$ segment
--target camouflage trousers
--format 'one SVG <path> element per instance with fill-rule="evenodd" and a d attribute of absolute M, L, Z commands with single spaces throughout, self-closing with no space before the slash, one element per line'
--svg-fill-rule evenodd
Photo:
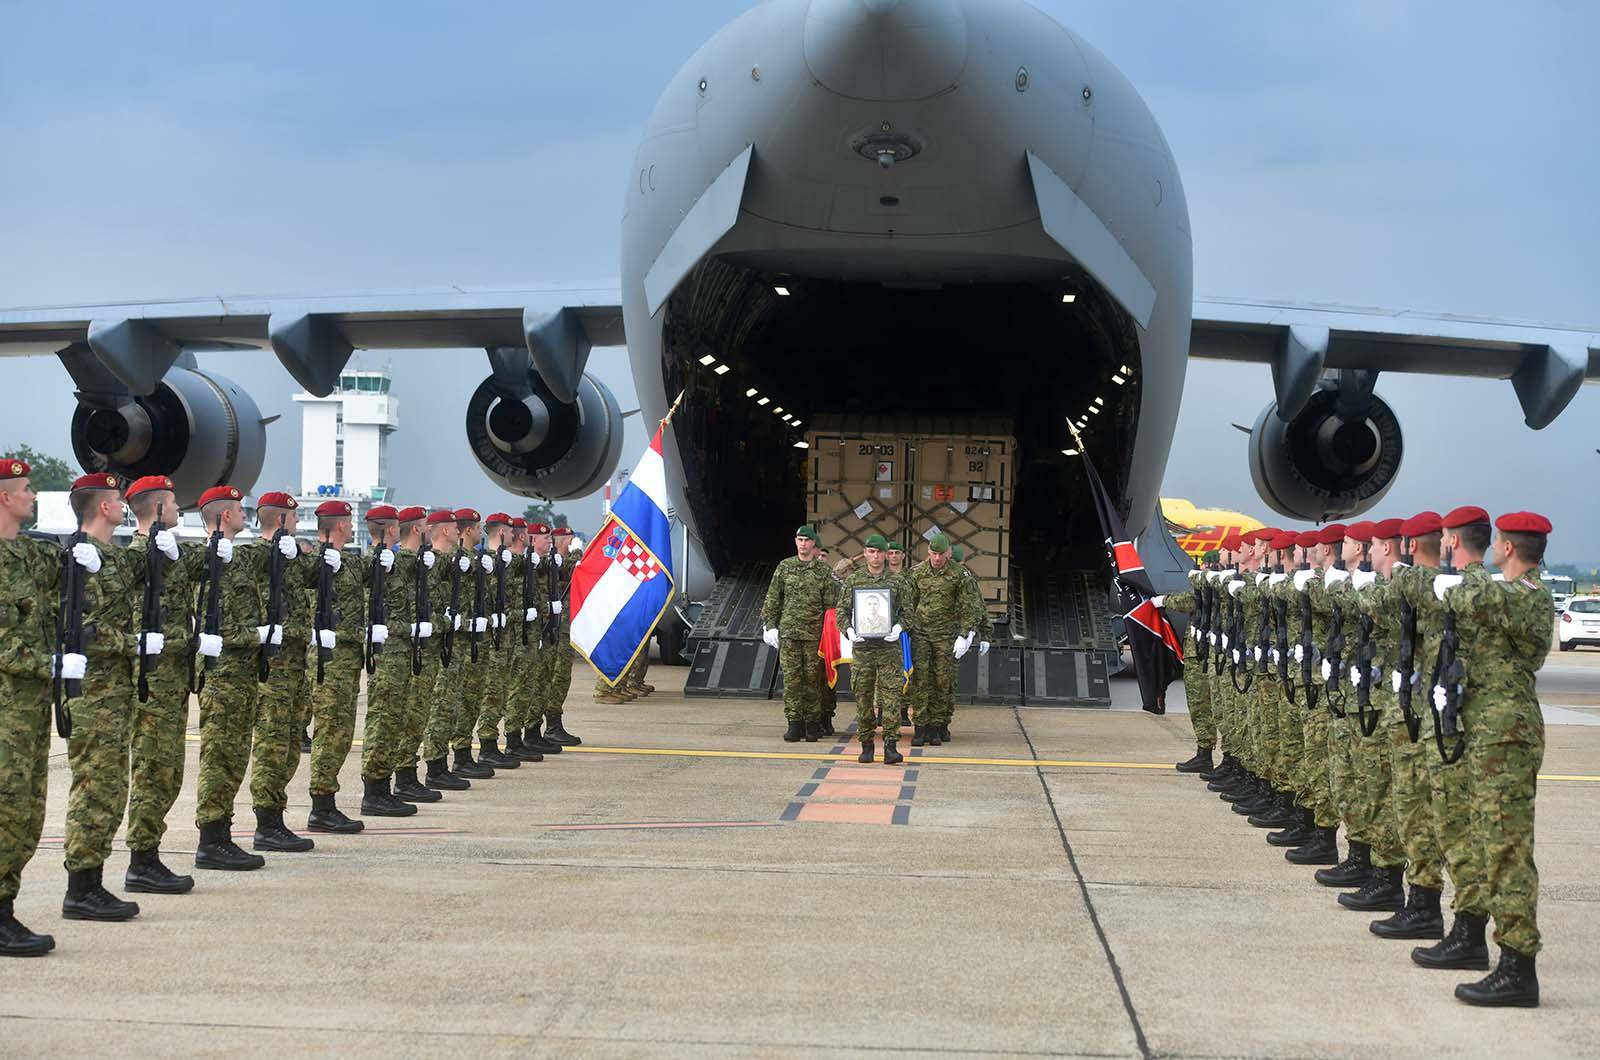
<path fill-rule="evenodd" d="M 820 696 L 817 688 L 818 678 L 816 644 L 808 640 L 780 639 L 779 656 L 783 680 L 784 715 L 787 720 L 812 721 L 820 718 Z"/>
<path fill-rule="evenodd" d="M 114 836 L 122 821 L 128 798 L 129 745 L 134 693 L 128 659 L 90 657 L 81 697 L 71 701 L 72 734 L 68 742 L 68 758 L 71 774 L 65 829 L 65 867 L 70 872 L 101 866 L 110 853 Z"/>
<path fill-rule="evenodd" d="M 818 693 L 819 717 L 831 723 L 837 712 L 837 689 L 835 685 L 830 685 L 827 678 L 826 667 L 819 655 L 816 661 L 818 669 L 817 685 Z"/>
<path fill-rule="evenodd" d="M 505 731 L 525 729 L 531 726 L 530 717 L 533 709 L 534 685 L 538 664 L 539 647 L 536 624 L 529 627 L 528 644 L 524 646 L 520 641 L 520 631 L 512 657 L 507 680 Z"/>
<path fill-rule="evenodd" d="M 340 790 L 338 776 L 353 744 L 357 703 L 361 676 L 364 669 L 364 650 L 361 641 L 352 637 L 349 645 L 341 638 L 334 650 L 334 657 L 325 666 L 323 684 L 312 684 L 310 699 L 313 722 L 313 736 L 310 766 L 310 795 L 333 795 Z"/>
<path fill-rule="evenodd" d="M 573 650 L 570 640 L 570 620 L 563 614 L 556 642 L 550 650 L 540 654 L 548 659 L 538 686 L 539 698 L 538 707 L 540 720 L 560 718 L 564 710 L 564 705 L 571 687 L 573 659 Z M 535 720 L 530 716 L 530 726 Z"/>
<path fill-rule="evenodd" d="M 1472 795 L 1468 761 L 1466 756 L 1451 766 L 1443 763 L 1430 736 L 1422 738 L 1423 757 L 1428 773 L 1432 813 L 1441 856 L 1455 891 L 1452 907 L 1457 911 L 1488 915 L 1488 900 L 1482 846 L 1473 832 Z M 1431 723 L 1424 718 L 1425 733 Z"/>
<path fill-rule="evenodd" d="M 1328 737 L 1328 753 L 1326 766 L 1334 803 L 1334 811 L 1345 828 L 1348 836 L 1355 837 L 1353 812 L 1358 800 L 1352 756 L 1351 720 L 1331 717 L 1319 691 L 1316 711 L 1327 717 Z"/>
<path fill-rule="evenodd" d="M 1333 742 L 1329 714 L 1320 705 L 1314 710 L 1307 710 L 1298 703 L 1292 707 L 1301 724 L 1303 737 L 1301 759 L 1302 766 L 1299 790 L 1302 794 L 1302 805 L 1312 809 L 1316 826 L 1326 828 L 1338 827 L 1341 820 L 1333 786 L 1332 762 Z"/>
<path fill-rule="evenodd" d="M 1347 697 L 1349 713 L 1345 723 L 1348 727 L 1352 781 L 1348 819 L 1349 837 L 1370 844 L 1372 865 L 1383 868 L 1404 865 L 1406 860 L 1403 846 L 1394 827 L 1394 813 L 1390 804 L 1393 749 L 1389 726 L 1380 719 L 1372 736 L 1362 735 L 1354 697 Z M 1392 713 L 1393 705 L 1387 704 Z"/>
<path fill-rule="evenodd" d="M 424 759 L 440 757 L 448 744 L 450 729 L 454 719 L 453 704 L 442 704 L 438 696 L 440 675 L 444 669 L 438 642 L 430 638 L 425 644 L 421 659 L 421 672 L 413 676 L 402 710 L 394 757 L 390 769 L 397 772 L 416 768 L 420 750 Z"/>
<path fill-rule="evenodd" d="M 145 703 L 133 702 L 130 747 L 131 780 L 127 813 L 126 844 L 131 851 L 157 851 L 166 829 L 166 819 L 181 790 L 186 758 L 185 734 L 188 718 L 188 698 L 187 675 L 169 659 L 164 668 L 148 676 L 149 698 Z"/>
<path fill-rule="evenodd" d="M 361 766 L 362 780 L 385 780 L 393 773 L 401 742 L 401 734 L 413 679 L 411 667 L 411 644 L 405 639 L 393 638 L 385 644 L 385 650 L 378 660 L 376 672 L 369 678 L 368 683 Z"/>
<path fill-rule="evenodd" d="M 471 750 L 478 710 L 467 703 L 465 694 L 468 649 L 465 641 L 459 641 L 453 650 L 449 664 L 442 668 L 440 678 L 443 685 L 440 697 L 441 705 L 451 712 L 453 719 L 450 729 L 450 747 L 458 751 Z"/>
<path fill-rule="evenodd" d="M 19 892 L 21 872 L 36 851 L 45 816 L 52 708 L 50 682 L 0 672 L 0 901 L 12 900 Z"/>
<path fill-rule="evenodd" d="M 955 634 L 935 638 L 913 637 L 913 656 L 915 671 L 918 676 L 918 698 L 912 702 L 915 719 L 920 724 L 947 724 L 954 716 L 954 693 L 959 665 L 950 648 Z"/>
<path fill-rule="evenodd" d="M 311 681 L 307 672 L 308 642 L 285 640 L 279 655 L 272 661 L 268 682 L 260 687 L 256 715 L 250 772 L 251 805 L 258 810 L 281 810 L 287 807 L 287 789 L 299 766 L 305 704 L 309 701 Z"/>
<path fill-rule="evenodd" d="M 857 648 L 851 666 L 851 687 L 856 699 L 858 736 L 863 740 L 871 739 L 876 728 L 881 724 L 886 742 L 898 738 L 903 719 L 902 701 L 904 680 L 902 653 L 891 646 L 884 649 Z"/>
<path fill-rule="evenodd" d="M 1542 720 L 1534 707 L 1532 739 L 1470 740 L 1466 756 L 1471 778 L 1472 830 L 1479 845 L 1489 915 L 1495 920 L 1494 942 L 1528 956 L 1535 956 L 1542 947 L 1537 922 L 1538 874 L 1534 859 L 1534 822 L 1537 774 L 1543 759 L 1545 746 Z"/>
<path fill-rule="evenodd" d="M 492 641 L 486 641 L 487 656 L 483 698 L 478 705 L 476 729 L 479 740 L 495 740 L 499 738 L 501 721 L 507 718 L 509 712 L 508 701 L 511 679 L 516 666 L 515 650 L 517 645 L 508 642 L 510 638 L 503 638 L 501 647 L 498 651 L 493 648 Z"/>
<path fill-rule="evenodd" d="M 1214 739 L 1214 724 L 1211 720 L 1213 706 L 1210 674 L 1193 658 L 1189 658 L 1184 667 L 1183 682 L 1187 706 L 1197 745 L 1208 750 L 1211 745 L 1202 738 L 1202 730 L 1209 726 Z"/>
<path fill-rule="evenodd" d="M 255 650 L 225 648 L 214 669 L 207 675 L 200 696 L 199 725 L 200 742 L 196 801 L 196 824 L 201 825 L 232 818 L 235 798 L 244 779 L 251 756 L 251 744 L 261 686 L 257 680 Z"/>
<path fill-rule="evenodd" d="M 1443 868 L 1433 819 L 1428 768 L 1422 756 L 1432 749 L 1422 742 L 1412 743 L 1396 703 L 1393 724 L 1386 725 L 1390 747 L 1390 789 L 1388 801 L 1393 820 L 1393 830 L 1407 862 L 1407 878 L 1413 886 L 1441 889 L 1443 885 Z"/>
<path fill-rule="evenodd" d="M 598 696 L 609 692 L 620 691 L 635 693 L 642 691 L 648 669 L 647 651 L 641 651 L 620 677 L 614 686 L 609 684 L 597 673 L 594 686 L 594 694 Z"/>

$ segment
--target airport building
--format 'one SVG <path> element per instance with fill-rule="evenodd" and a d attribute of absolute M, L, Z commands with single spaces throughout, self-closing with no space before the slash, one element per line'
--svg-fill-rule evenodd
<path fill-rule="evenodd" d="M 334 390 L 324 398 L 302 391 L 292 398 L 302 408 L 300 501 L 302 535 L 315 535 L 314 508 L 330 498 L 346 499 L 354 509 L 358 544 L 366 545 L 365 512 L 374 505 L 388 502 L 390 493 L 388 459 L 390 437 L 398 428 L 398 399 L 390 393 L 392 377 L 387 370 L 344 370 Z"/>

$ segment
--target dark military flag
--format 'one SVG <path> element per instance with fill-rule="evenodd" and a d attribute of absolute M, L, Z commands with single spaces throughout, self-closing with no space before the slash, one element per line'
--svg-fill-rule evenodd
<path fill-rule="evenodd" d="M 1165 714 L 1164 691 L 1168 684 L 1183 677 L 1183 661 L 1181 643 L 1162 609 L 1153 602 L 1156 593 L 1120 516 L 1112 504 L 1092 462 L 1085 453 L 1083 463 L 1103 533 L 1129 645 L 1144 710 L 1157 714 Z"/>

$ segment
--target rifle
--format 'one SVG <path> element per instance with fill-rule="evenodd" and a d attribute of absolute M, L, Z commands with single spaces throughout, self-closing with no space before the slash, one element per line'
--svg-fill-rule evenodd
<path fill-rule="evenodd" d="M 507 596 L 507 574 L 506 565 L 503 561 L 500 548 L 496 548 L 494 556 L 496 585 L 495 596 L 495 614 L 502 619 L 505 615 L 508 601 Z M 497 625 L 493 628 L 492 637 L 494 650 L 498 652 L 502 649 L 503 632 L 501 626 Z"/>
<path fill-rule="evenodd" d="M 1362 736 L 1371 736 L 1376 729 L 1379 712 L 1371 709 L 1372 671 L 1377 646 L 1372 637 L 1373 619 L 1363 608 L 1358 619 L 1358 644 L 1356 654 L 1357 665 L 1361 678 L 1356 689 L 1358 720 Z M 1370 572 L 1370 543 L 1363 543 L 1362 554 L 1358 570 L 1364 572 Z"/>
<path fill-rule="evenodd" d="M 522 573 L 522 603 L 524 619 L 521 626 L 521 642 L 524 648 L 529 646 L 529 623 L 526 618 L 527 611 L 535 606 L 535 600 L 532 577 L 533 567 L 531 560 L 532 552 L 532 547 L 530 543 L 528 552 L 524 554 Z"/>
<path fill-rule="evenodd" d="M 1415 651 L 1417 627 L 1416 613 L 1403 591 L 1400 595 L 1399 612 L 1400 624 L 1397 669 L 1401 679 L 1397 693 L 1397 700 L 1402 712 L 1410 742 L 1415 743 L 1420 738 L 1421 718 L 1412 710 L 1413 684 L 1416 678 L 1415 667 Z M 1402 551 L 1401 560 L 1409 569 L 1413 561 L 1413 555 Z"/>
<path fill-rule="evenodd" d="M 1342 685 L 1343 673 L 1343 658 L 1346 640 L 1344 625 L 1343 608 L 1337 597 L 1331 597 L 1329 627 L 1324 649 L 1324 658 L 1329 664 L 1328 674 L 1324 681 L 1324 699 L 1333 717 L 1342 718 L 1346 716 L 1345 704 L 1346 698 Z M 1335 557 L 1333 568 L 1342 571 L 1347 569 L 1341 553 Z M 1363 735 L 1372 735 L 1368 731 Z"/>
<path fill-rule="evenodd" d="M 374 549 L 369 575 L 368 623 L 365 636 L 364 665 L 369 676 L 375 673 L 377 657 L 382 653 L 383 644 L 372 641 L 372 626 L 377 625 L 387 625 L 387 612 L 384 594 L 385 570 L 381 561 L 386 545 Z"/>
<path fill-rule="evenodd" d="M 425 542 L 420 545 L 416 558 L 414 584 L 415 600 L 415 622 L 418 628 L 411 638 L 411 667 L 413 675 L 420 675 L 422 671 L 422 655 L 420 629 L 422 623 L 431 621 L 431 604 L 429 598 L 428 569 L 423 557 L 430 550 Z"/>
<path fill-rule="evenodd" d="M 163 612 L 161 601 L 164 571 L 168 562 L 167 557 L 155 545 L 156 536 L 167 529 L 164 520 L 164 503 L 158 506 L 155 520 L 149 529 L 147 567 L 142 608 L 141 629 L 138 640 L 139 659 L 137 683 L 138 700 L 142 703 L 148 702 L 150 691 L 147 674 L 158 668 L 160 657 L 145 654 L 146 636 L 151 632 L 161 632 L 163 624 Z"/>
<path fill-rule="evenodd" d="M 477 664 L 479 656 L 479 641 L 480 635 L 476 625 L 477 618 L 485 616 L 486 604 L 486 575 L 479 560 L 474 556 L 473 568 L 474 578 L 473 618 L 469 634 L 470 662 Z"/>
<path fill-rule="evenodd" d="M 61 674 L 66 654 L 85 654 L 85 633 L 83 621 L 85 581 L 84 572 L 71 553 L 75 546 L 89 539 L 81 527 L 68 538 L 62 558 L 60 603 L 56 618 L 55 652 L 56 660 L 53 678 L 53 699 L 56 730 L 64 738 L 71 738 L 72 724 L 69 701 L 81 695 L 81 679 L 65 679 Z"/>
<path fill-rule="evenodd" d="M 1241 693 L 1248 692 L 1256 677 L 1268 675 L 1267 656 L 1270 644 L 1270 627 L 1272 613 L 1269 600 L 1261 600 L 1261 611 L 1254 639 L 1256 658 L 1250 661 L 1254 664 L 1236 668 L 1232 677 L 1235 690 Z M 1242 641 L 1243 633 L 1243 608 L 1241 607 L 1239 616 L 1240 636 Z M 1245 674 L 1242 685 L 1238 679 L 1238 672 L 1241 668 Z"/>
<path fill-rule="evenodd" d="M 333 657 L 333 649 L 322 647 L 320 631 L 336 629 L 337 619 L 333 607 L 333 569 L 327 565 L 324 555 L 318 553 L 319 571 L 316 608 L 313 634 L 317 639 L 317 684 L 323 684 L 325 663 Z M 324 552 L 331 547 L 329 540 L 324 536 L 320 543 Z"/>
<path fill-rule="evenodd" d="M 1454 611 L 1446 604 L 1443 617 L 1443 633 L 1439 650 L 1431 676 L 1429 697 L 1433 707 L 1431 713 L 1436 746 L 1444 765 L 1455 764 L 1463 755 L 1465 748 L 1465 735 L 1460 731 L 1459 720 L 1464 667 L 1459 658 L 1459 639 Z M 1441 567 L 1441 574 L 1457 574 L 1453 562 L 1453 553 L 1446 551 Z M 1445 703 L 1442 710 L 1433 698 L 1432 689 L 1443 687 L 1445 694 Z M 1455 746 L 1447 752 L 1444 740 L 1448 735 L 1456 738 Z"/>
<path fill-rule="evenodd" d="M 270 660 L 279 654 L 281 646 L 272 643 L 272 632 L 276 629 L 281 629 L 283 622 L 283 608 L 282 593 L 285 558 L 280 550 L 280 542 L 287 531 L 281 525 L 274 533 L 270 542 L 270 553 L 268 559 L 268 597 L 266 614 L 267 638 L 260 646 L 258 654 L 258 683 L 265 684 L 269 682 L 271 664 Z"/>
<path fill-rule="evenodd" d="M 458 546 L 450 561 L 450 600 L 446 612 L 445 630 L 441 656 L 444 665 L 448 666 L 452 660 L 455 634 L 455 624 L 459 611 L 461 580 L 460 559 L 465 557 L 465 552 Z"/>
<path fill-rule="evenodd" d="M 1197 589 L 1197 605 L 1195 628 L 1195 638 L 1196 644 L 1195 657 L 1202 670 L 1206 667 L 1209 655 L 1208 635 L 1211 625 L 1211 616 L 1212 594 L 1207 572 L 1202 572 Z"/>
<path fill-rule="evenodd" d="M 1288 602 L 1286 597 L 1273 600 L 1273 609 L 1275 622 L 1276 644 L 1278 655 L 1277 664 L 1278 678 L 1285 696 L 1292 705 L 1295 700 L 1295 687 L 1289 671 L 1289 660 L 1288 625 L 1287 610 Z M 1273 573 L 1286 573 L 1280 563 Z"/>
<path fill-rule="evenodd" d="M 1299 591 L 1300 634 L 1299 645 L 1302 654 L 1299 663 L 1301 678 L 1301 687 L 1304 692 L 1307 709 L 1314 710 L 1316 706 L 1316 689 L 1313 677 L 1316 649 L 1315 651 L 1313 617 L 1309 591 Z M 1309 570 L 1310 566 L 1308 562 L 1301 562 L 1300 570 Z"/>
<path fill-rule="evenodd" d="M 1219 677 L 1223 674 L 1228 660 L 1229 645 L 1232 641 L 1231 636 L 1234 606 L 1234 598 L 1228 591 L 1228 578 L 1224 580 L 1218 587 L 1216 611 L 1220 613 L 1213 615 L 1213 623 L 1220 627 L 1221 631 L 1213 654 L 1215 675 Z"/>
<path fill-rule="evenodd" d="M 198 696 L 205 686 L 205 674 L 215 668 L 216 658 L 205 656 L 203 667 L 196 667 L 200 634 L 220 635 L 222 620 L 221 589 L 221 559 L 218 553 L 218 544 L 223 538 L 221 529 L 213 530 L 208 542 L 205 563 L 196 597 L 196 608 L 203 607 L 203 619 L 200 611 L 191 612 L 190 691 Z"/>
<path fill-rule="evenodd" d="M 553 546 L 550 555 L 543 558 L 545 573 L 547 606 L 541 632 L 541 645 L 546 647 L 556 644 L 559 628 L 559 616 L 549 604 L 561 598 L 557 591 L 559 580 L 559 570 L 554 562 L 555 550 Z"/>

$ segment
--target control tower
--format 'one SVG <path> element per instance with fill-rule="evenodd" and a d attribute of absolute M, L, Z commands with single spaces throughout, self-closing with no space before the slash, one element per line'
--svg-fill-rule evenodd
<path fill-rule="evenodd" d="M 345 369 L 332 393 L 323 398 L 302 391 L 292 397 L 302 408 L 300 508 L 302 532 L 315 533 L 314 507 L 332 497 L 347 500 L 355 511 L 357 541 L 366 544 L 365 513 L 370 507 L 389 500 L 388 455 L 390 435 L 398 429 L 398 399 L 390 394 L 391 376 L 387 370 Z"/>

